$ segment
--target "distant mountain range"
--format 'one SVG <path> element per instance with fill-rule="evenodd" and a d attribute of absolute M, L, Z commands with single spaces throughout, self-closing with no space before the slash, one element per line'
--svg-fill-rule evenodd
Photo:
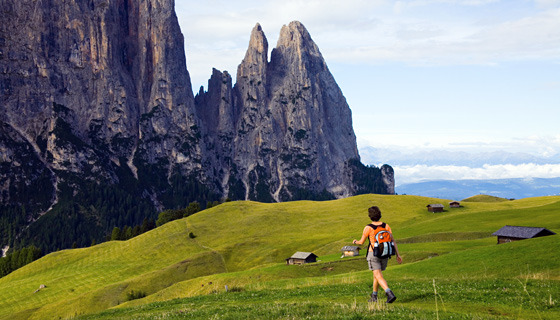
<path fill-rule="evenodd" d="M 560 195 L 560 178 L 530 178 L 526 179 L 510 179 L 476 180 L 447 180 L 429 181 L 399 185 L 396 189 L 397 194 L 406 194 L 432 197 L 455 200 L 461 200 L 479 194 L 483 194 L 506 198 L 522 199 L 521 198 L 555 195 Z"/>
<path fill-rule="evenodd" d="M 376 148 L 367 146 L 359 149 L 361 160 L 366 164 L 391 163 L 395 171 L 396 186 L 395 191 L 399 194 L 408 194 L 458 200 L 479 194 L 485 194 L 499 197 L 519 199 L 529 197 L 556 195 L 560 194 L 560 178 L 536 178 L 556 173 L 560 160 L 560 155 L 556 154 L 541 156 L 523 152 L 491 151 L 472 152 L 431 148 L 412 150 L 400 148 Z"/>

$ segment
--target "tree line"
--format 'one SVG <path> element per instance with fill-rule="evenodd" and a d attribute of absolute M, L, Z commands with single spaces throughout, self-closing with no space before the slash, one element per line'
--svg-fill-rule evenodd
<path fill-rule="evenodd" d="M 5 276 L 10 273 L 42 257 L 42 251 L 38 248 L 34 246 L 29 246 L 19 250 L 15 250 L 11 253 L 6 255 L 6 257 L 0 258 L 0 278 Z"/>
<path fill-rule="evenodd" d="M 128 240 L 151 230 L 168 222 L 192 215 L 200 211 L 202 206 L 196 201 L 192 201 L 186 208 L 178 209 L 171 209 L 160 212 L 157 220 L 145 218 L 141 224 L 133 226 L 124 226 L 122 229 L 118 227 L 114 227 L 110 235 L 104 239 L 108 241 L 123 240 Z M 12 250 L 6 257 L 0 258 L 0 278 L 38 259 L 43 256 L 42 250 L 32 245 L 18 250 Z M 209 202 L 205 205 L 207 209 L 222 203 L 218 201 Z M 87 246 L 79 246 L 75 240 L 71 248 L 85 247 Z M 98 243 L 95 239 L 91 241 L 91 246 L 95 245 Z M 192 233 L 189 236 L 193 238 L 195 237 Z"/>

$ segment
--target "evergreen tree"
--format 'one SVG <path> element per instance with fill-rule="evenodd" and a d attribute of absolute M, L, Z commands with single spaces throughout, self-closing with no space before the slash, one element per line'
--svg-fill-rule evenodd
<path fill-rule="evenodd" d="M 127 240 L 132 238 L 133 237 L 132 228 L 129 226 L 125 226 L 125 228 L 123 230 L 124 236 L 123 234 L 122 240 Z"/>
<path fill-rule="evenodd" d="M 200 211 L 200 204 L 196 201 L 190 202 L 186 209 L 186 214 L 185 212 L 184 217 L 186 217 L 194 214 Z"/>
<path fill-rule="evenodd" d="M 116 227 L 114 227 L 112 232 L 110 240 L 112 241 L 119 240 L 120 240 L 121 231 L 120 228 Z"/>
<path fill-rule="evenodd" d="M 132 237 L 135 237 L 141 234 L 141 227 L 140 225 L 136 225 L 132 230 Z"/>

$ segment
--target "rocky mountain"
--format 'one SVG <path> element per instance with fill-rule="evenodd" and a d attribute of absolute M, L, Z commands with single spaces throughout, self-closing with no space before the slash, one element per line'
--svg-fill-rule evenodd
<path fill-rule="evenodd" d="M 345 197 L 355 194 L 357 190 L 353 175 L 357 169 L 349 159 L 358 161 L 359 157 L 352 125 L 351 111 L 341 91 L 328 69 L 318 48 L 303 25 L 297 21 L 282 28 L 278 42 L 268 62 L 268 41 L 259 23 L 252 31 L 247 52 L 237 71 L 237 82 L 232 88 L 232 79 L 228 73 L 214 70 L 206 92 L 201 88 L 194 101 L 204 128 L 206 144 L 215 150 L 210 166 L 223 169 L 217 177 L 222 189 L 241 198 L 277 201 L 322 197 Z M 392 193 L 392 184 L 389 180 L 384 189 L 376 192 Z"/>
<path fill-rule="evenodd" d="M 246 56 L 238 67 L 235 85 L 227 72 L 213 71 L 207 90 L 202 89 L 194 98 L 186 65 L 184 42 L 174 10 L 174 0 L 142 0 L 36 1 L 0 2 L 0 202 L 0 245 L 50 244 L 47 249 L 68 247 L 73 241 L 82 246 L 99 239 L 115 226 L 133 225 L 163 209 L 182 207 L 193 201 L 205 202 L 228 198 L 267 201 L 338 198 L 366 192 L 395 193 L 392 167 L 367 167 L 360 162 L 349 107 L 313 40 L 300 22 L 293 22 L 284 28 L 268 62 L 268 43 L 260 25 L 253 28 Z"/>

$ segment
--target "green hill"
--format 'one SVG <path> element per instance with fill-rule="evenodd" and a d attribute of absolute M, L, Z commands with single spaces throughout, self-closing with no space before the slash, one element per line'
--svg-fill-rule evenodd
<path fill-rule="evenodd" d="M 498 246 L 490 234 L 506 224 L 545 227 L 557 232 L 560 228 L 560 197 L 543 197 L 501 202 L 467 202 L 460 208 L 449 208 L 443 213 L 429 213 L 424 206 L 442 200 L 413 196 L 363 195 L 340 200 L 320 202 L 304 201 L 269 204 L 250 202 L 228 202 L 180 220 L 173 221 L 128 241 L 112 241 L 89 248 L 59 251 L 48 255 L 0 279 L 0 319 L 112 318 L 216 318 L 239 319 L 250 314 L 252 318 L 332 318 L 367 318 L 374 313 L 398 319 L 420 318 L 429 319 L 444 315 L 470 319 L 488 314 L 497 318 L 554 318 L 560 316 L 560 261 L 560 237 L 554 236 L 517 242 Z M 371 289 L 371 276 L 362 257 L 340 259 L 340 248 L 361 235 L 361 231 L 368 222 L 367 208 L 372 205 L 380 206 L 385 221 L 392 227 L 405 263 L 399 266 L 392 260 L 385 275 L 399 298 L 394 305 L 367 305 L 367 296 Z M 286 266 L 284 260 L 296 251 L 312 251 L 320 257 L 318 263 L 301 266 Z M 36 291 L 41 284 L 47 287 Z"/>
<path fill-rule="evenodd" d="M 488 195 L 477 195 L 462 200 L 462 201 L 469 202 L 498 202 L 509 201 L 509 199 Z"/>

